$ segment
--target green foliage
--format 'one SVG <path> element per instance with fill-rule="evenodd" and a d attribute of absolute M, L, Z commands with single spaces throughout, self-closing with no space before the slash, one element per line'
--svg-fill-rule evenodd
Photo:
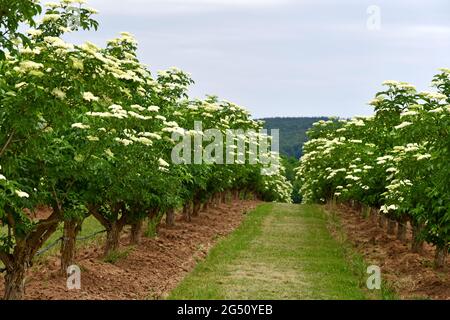
<path fill-rule="evenodd" d="M 320 121 L 307 133 L 311 140 L 304 145 L 304 156 L 298 169 L 298 178 L 302 185 L 301 191 L 305 202 L 324 202 L 333 198 L 343 201 L 354 200 L 368 206 L 377 207 L 390 218 L 402 221 L 409 221 L 414 225 L 424 225 L 423 234 L 419 236 L 445 250 L 450 246 L 450 193 L 448 187 L 450 172 L 448 164 L 450 157 L 450 139 L 449 135 L 450 121 L 450 69 L 442 69 L 440 73 L 433 78 L 433 85 L 438 92 L 417 92 L 414 86 L 403 82 L 389 81 L 384 82 L 386 90 L 379 92 L 370 104 L 374 106 L 375 114 L 370 117 L 358 117 L 348 121 L 334 119 L 327 121 Z"/>
<path fill-rule="evenodd" d="M 33 26 L 35 25 L 35 16 L 41 13 L 42 9 L 36 0 L 0 0 L 0 60 L 5 60 L 5 50 L 13 51 L 16 49 L 17 41 L 21 41 L 24 43 L 30 43 L 29 39 L 22 33 L 18 32 L 19 26 L 23 23 Z"/>
<path fill-rule="evenodd" d="M 193 81 L 190 76 L 177 68 L 161 71 L 155 77 L 137 58 L 138 43 L 131 34 L 124 32 L 101 47 L 89 42 L 77 46 L 60 39 L 66 32 L 82 29 L 97 29 L 98 23 L 90 17 L 97 12 L 83 5 L 84 1 L 63 0 L 59 3 L 49 3 L 40 21 L 34 19 L 41 10 L 30 1 L 16 1 L 5 16 L 0 17 L 3 26 L 15 33 L 18 23 L 28 23 L 29 30 L 10 46 L 6 55 L 0 62 L 0 221 L 9 231 L 0 237 L 0 258 L 9 262 L 8 272 L 15 270 L 11 261 L 23 256 L 17 250 L 28 250 L 30 259 L 43 242 L 55 232 L 59 223 L 70 220 L 81 221 L 91 214 L 109 231 L 115 226 L 120 231 L 123 226 L 141 221 L 152 211 L 163 213 L 191 201 L 206 201 L 216 193 L 229 190 L 244 190 L 260 194 L 270 201 L 289 201 L 290 185 L 282 175 L 282 167 L 275 176 L 263 176 L 264 165 L 260 160 L 257 164 L 242 163 L 230 164 L 204 163 L 192 165 L 171 163 L 171 154 L 175 145 L 174 134 L 196 138 L 204 134 L 194 127 L 195 121 L 202 121 L 204 130 L 213 128 L 225 135 L 229 129 L 252 130 L 259 139 L 261 123 L 253 120 L 248 112 L 238 105 L 209 96 L 204 100 L 190 100 L 187 93 Z M 32 219 L 32 214 L 39 206 L 54 209 L 47 221 Z M 76 25 L 71 27 L 72 5 L 77 5 L 80 14 Z M 199 146 L 204 148 L 211 142 L 205 141 Z M 231 156 L 238 157 L 234 151 Z"/>
<path fill-rule="evenodd" d="M 298 161 L 296 158 L 283 156 L 282 155 L 281 159 L 283 166 L 286 170 L 285 174 L 287 181 L 289 181 L 292 185 L 293 186 L 291 195 L 293 204 L 294 203 L 301 203 L 300 187 L 300 181 L 296 179 L 296 169 L 298 165 Z"/>
<path fill-rule="evenodd" d="M 128 257 L 128 256 L 132 251 L 133 248 L 130 247 L 122 250 L 116 250 L 109 253 L 103 260 L 104 261 L 111 264 L 114 264 L 121 260 L 122 260 Z"/>

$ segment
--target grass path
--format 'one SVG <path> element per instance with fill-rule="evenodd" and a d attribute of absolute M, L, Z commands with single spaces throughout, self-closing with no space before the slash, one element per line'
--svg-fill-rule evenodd
<path fill-rule="evenodd" d="M 365 293 L 360 287 L 360 279 L 353 271 L 345 257 L 345 249 L 333 239 L 327 229 L 327 220 L 320 207 L 282 204 L 264 204 L 248 215 L 241 226 L 230 236 L 218 243 L 211 251 L 206 260 L 198 264 L 195 270 L 185 278 L 182 282 L 171 294 L 169 299 L 366 299 Z"/>

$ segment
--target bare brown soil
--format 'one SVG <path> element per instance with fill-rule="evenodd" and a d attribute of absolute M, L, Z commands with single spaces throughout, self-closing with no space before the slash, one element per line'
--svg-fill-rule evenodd
<path fill-rule="evenodd" d="M 349 241 L 355 246 L 357 251 L 361 253 L 369 264 L 377 265 L 381 268 L 382 276 L 393 288 L 399 297 L 403 299 L 450 299 L 450 276 L 449 259 L 447 259 L 447 268 L 437 270 L 433 268 L 434 247 L 426 243 L 423 254 L 411 253 L 410 246 L 412 235 L 411 228 L 408 226 L 406 243 L 396 239 L 396 235 L 388 235 L 385 229 L 379 227 L 377 223 L 370 219 L 362 216 L 361 212 L 348 206 L 340 205 L 332 210 L 338 213 L 341 221 L 344 233 Z"/>
<path fill-rule="evenodd" d="M 244 201 L 231 204 L 224 204 L 217 208 L 211 208 L 197 216 L 189 223 L 183 221 L 181 217 L 177 217 L 175 227 L 168 227 L 163 223 L 159 228 L 157 237 L 153 238 L 142 237 L 141 245 L 129 247 L 129 235 L 126 231 L 121 238 L 121 250 L 129 250 L 128 254 L 113 264 L 102 261 L 102 248 L 95 245 L 79 250 L 77 257 L 77 263 L 81 270 L 81 290 L 67 290 L 66 279 L 59 275 L 59 257 L 50 257 L 42 264 L 29 269 L 26 285 L 25 299 L 42 300 L 103 300 L 160 299 L 166 297 L 171 290 L 194 268 L 197 262 L 205 257 L 212 246 L 222 237 L 226 236 L 238 227 L 245 216 L 244 214 L 259 205 L 259 201 Z M 0 293 L 3 293 L 3 280 L 0 284 Z"/>

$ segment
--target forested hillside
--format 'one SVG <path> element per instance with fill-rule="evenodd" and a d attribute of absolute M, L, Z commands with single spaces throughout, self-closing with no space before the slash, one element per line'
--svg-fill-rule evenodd
<path fill-rule="evenodd" d="M 314 123 L 320 120 L 328 120 L 324 117 L 279 117 L 275 118 L 264 118 L 260 120 L 265 121 L 265 129 L 280 129 L 280 153 L 285 156 L 292 157 L 299 159 L 301 155 L 303 143 L 306 141 L 306 131 L 311 128 Z"/>

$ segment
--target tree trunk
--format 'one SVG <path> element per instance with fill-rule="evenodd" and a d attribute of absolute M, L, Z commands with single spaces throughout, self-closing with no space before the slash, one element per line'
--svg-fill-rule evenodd
<path fill-rule="evenodd" d="M 423 227 L 421 224 L 417 223 L 412 223 L 412 237 L 411 250 L 413 253 L 417 253 L 422 254 L 423 252 L 424 241 L 422 239 L 422 235 L 421 235 Z"/>
<path fill-rule="evenodd" d="M 239 192 L 238 190 L 234 190 L 233 193 L 233 197 L 234 201 L 239 201 Z"/>
<path fill-rule="evenodd" d="M 75 263 L 74 262 L 76 251 L 76 238 L 81 228 L 82 223 L 78 221 L 72 220 L 64 221 L 64 225 L 63 236 L 61 243 L 60 261 L 61 261 L 60 271 L 63 276 L 67 275 L 67 268 Z"/>
<path fill-rule="evenodd" d="M 157 230 L 160 223 L 163 215 L 160 214 L 160 212 L 159 208 L 155 208 L 149 211 L 147 229 L 145 233 L 146 237 L 155 237 L 157 234 Z"/>
<path fill-rule="evenodd" d="M 386 225 L 387 218 L 386 217 L 383 213 L 380 213 L 378 223 L 379 223 L 379 227 L 384 229 Z"/>
<path fill-rule="evenodd" d="M 214 202 L 215 200 L 215 205 L 216 207 L 220 206 L 220 202 L 221 198 L 220 193 L 218 193 L 215 195 L 215 199 Z"/>
<path fill-rule="evenodd" d="M 388 222 L 388 226 L 387 233 L 390 235 L 394 235 L 395 233 L 396 224 L 398 224 L 393 220 L 389 219 Z"/>
<path fill-rule="evenodd" d="M 131 224 L 130 243 L 133 245 L 137 245 L 140 243 L 141 239 L 142 231 L 142 227 L 143 221 L 141 220 L 138 221 Z"/>
<path fill-rule="evenodd" d="M 435 267 L 438 268 L 444 268 L 446 264 L 446 260 L 448 255 L 448 250 L 449 250 L 448 246 L 438 246 L 436 247 L 435 260 Z"/>
<path fill-rule="evenodd" d="M 226 203 L 230 204 L 230 202 L 231 204 L 233 199 L 232 197 L 232 193 L 228 191 L 225 191 L 225 199 Z"/>
<path fill-rule="evenodd" d="M 194 200 L 192 215 L 193 217 L 197 217 L 199 215 L 201 204 L 201 202 L 197 200 Z"/>
<path fill-rule="evenodd" d="M 203 206 L 202 210 L 205 211 L 207 211 L 209 207 L 208 201 L 204 203 Z"/>
<path fill-rule="evenodd" d="M 117 221 L 113 223 L 111 223 L 111 227 L 107 230 L 107 234 L 105 247 L 104 252 L 105 257 L 109 255 L 112 252 L 116 251 L 119 247 L 120 234 L 122 230 L 122 228 Z"/>
<path fill-rule="evenodd" d="M 41 248 L 43 244 L 56 230 L 59 223 L 60 212 L 59 208 L 56 208 L 50 217 L 45 220 L 39 221 L 35 226 L 32 232 L 27 235 L 26 239 L 15 237 L 15 244 L 13 254 L 8 254 L 1 250 L 0 251 L 0 257 L 6 268 L 5 281 L 5 285 L 4 300 L 22 300 L 24 293 L 24 286 L 26 269 L 31 265 L 32 260 L 39 248 Z"/>
<path fill-rule="evenodd" d="M 369 210 L 370 210 L 369 215 L 370 215 L 370 219 L 372 223 L 376 223 L 378 214 L 377 215 L 377 210 L 371 207 Z"/>
<path fill-rule="evenodd" d="M 407 226 L 407 220 L 402 220 L 404 221 L 399 221 L 398 224 L 397 235 L 397 239 L 403 242 L 406 242 Z"/>
<path fill-rule="evenodd" d="M 19 263 L 15 263 L 13 268 L 7 271 L 5 278 L 5 287 L 4 300 L 22 300 L 24 293 L 24 287 L 26 267 L 26 261 L 22 261 Z"/>
<path fill-rule="evenodd" d="M 172 208 L 171 208 L 166 211 L 166 225 L 171 227 L 174 226 L 175 226 L 175 210 Z"/>
<path fill-rule="evenodd" d="M 188 203 L 184 204 L 183 209 L 183 217 L 186 222 L 191 222 L 191 202 L 189 201 Z"/>
<path fill-rule="evenodd" d="M 226 192 L 221 192 L 221 203 L 225 204 L 227 202 L 226 200 L 227 196 L 226 198 Z"/>

